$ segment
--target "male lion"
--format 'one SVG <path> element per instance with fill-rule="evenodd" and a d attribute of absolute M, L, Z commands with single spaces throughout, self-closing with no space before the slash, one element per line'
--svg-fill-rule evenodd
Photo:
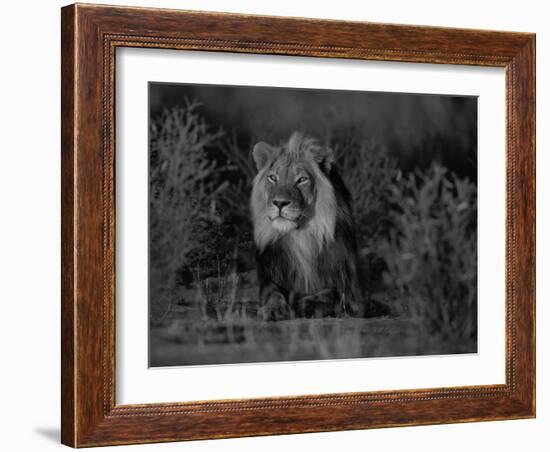
<path fill-rule="evenodd" d="M 306 137 L 299 133 L 294 133 L 286 144 L 275 147 L 261 141 L 254 146 L 253 157 L 259 173 L 254 178 L 251 196 L 251 207 L 255 242 L 257 250 L 257 264 L 261 309 L 264 319 L 271 320 L 290 318 L 294 316 L 332 316 L 356 313 L 360 294 L 357 278 L 357 250 L 350 194 L 333 164 L 334 157 L 331 150 L 318 144 L 313 138 Z"/>

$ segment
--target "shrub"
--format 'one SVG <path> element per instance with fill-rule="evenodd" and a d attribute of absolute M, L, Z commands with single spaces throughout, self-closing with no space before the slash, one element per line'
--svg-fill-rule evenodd
<path fill-rule="evenodd" d="M 224 140 L 220 143 L 219 150 L 225 160 L 225 165 L 223 166 L 224 174 L 231 185 L 230 189 L 225 191 L 221 201 L 228 211 L 231 211 L 237 221 L 247 223 L 250 217 L 249 204 L 249 200 L 252 187 L 252 183 L 257 171 L 251 155 L 251 151 L 252 147 L 255 142 L 248 147 L 241 146 L 234 133 L 232 136 Z"/>
<path fill-rule="evenodd" d="M 165 311 L 170 302 L 177 277 L 177 271 L 183 266 L 189 264 L 189 257 L 200 245 L 199 237 L 200 233 L 196 226 L 202 221 L 215 222 L 220 221 L 216 206 L 216 198 L 228 185 L 218 180 L 218 168 L 215 162 L 208 158 L 207 148 L 215 144 L 221 137 L 221 132 L 212 132 L 197 113 L 198 103 L 185 101 L 185 105 L 165 112 L 150 121 L 149 138 L 150 153 L 149 158 L 149 243 L 150 297 L 153 314 Z"/>
<path fill-rule="evenodd" d="M 396 163 L 394 159 L 388 156 L 384 148 L 371 141 L 363 141 L 357 144 L 353 143 L 345 145 L 334 145 L 337 167 L 351 193 L 357 230 L 360 253 L 364 256 L 376 252 L 376 245 L 387 223 L 388 213 L 388 197 L 393 180 L 396 173 Z"/>
<path fill-rule="evenodd" d="M 390 201 L 393 207 L 388 237 L 380 243 L 380 252 L 388 266 L 384 278 L 389 289 L 396 291 L 399 297 L 406 300 L 409 313 L 413 316 L 425 319 L 431 329 L 457 339 L 475 339 L 477 332 L 477 240 L 476 234 L 477 212 L 477 197 L 475 184 L 466 179 L 460 179 L 435 163 L 427 170 L 410 174 L 403 178 L 400 173 L 391 187 Z"/>

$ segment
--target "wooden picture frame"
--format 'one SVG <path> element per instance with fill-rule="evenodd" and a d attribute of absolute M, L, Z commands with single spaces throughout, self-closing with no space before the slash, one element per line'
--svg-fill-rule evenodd
<path fill-rule="evenodd" d="M 62 367 L 62 443 L 75 447 L 203 439 L 493 420 L 530 418 L 535 416 L 535 34 L 304 19 L 76 4 L 62 8 Z M 115 51 L 119 46 L 285 55 L 501 67 L 506 69 L 506 384 L 499 385 L 461 387 L 200 402 L 179 402 L 142 405 L 116 405 L 115 400 L 115 133 Z"/>

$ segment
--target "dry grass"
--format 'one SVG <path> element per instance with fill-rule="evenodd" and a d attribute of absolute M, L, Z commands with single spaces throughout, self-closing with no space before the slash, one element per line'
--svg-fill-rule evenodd
<path fill-rule="evenodd" d="M 454 341 L 442 334 L 427 334 L 426 324 L 419 318 L 378 318 L 364 319 L 344 318 L 298 319 L 267 323 L 252 317 L 243 317 L 221 322 L 214 320 L 190 320 L 188 314 L 180 315 L 176 314 L 168 321 L 151 329 L 151 344 L 150 365 L 155 366 L 215 364 L 339 359 L 463 353 L 476 352 L 475 344 Z"/>

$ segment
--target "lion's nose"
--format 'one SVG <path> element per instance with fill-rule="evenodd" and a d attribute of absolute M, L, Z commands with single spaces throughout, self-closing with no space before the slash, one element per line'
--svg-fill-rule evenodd
<path fill-rule="evenodd" d="M 282 209 L 290 204 L 290 201 L 286 200 L 275 199 L 271 202 L 279 209 Z"/>

